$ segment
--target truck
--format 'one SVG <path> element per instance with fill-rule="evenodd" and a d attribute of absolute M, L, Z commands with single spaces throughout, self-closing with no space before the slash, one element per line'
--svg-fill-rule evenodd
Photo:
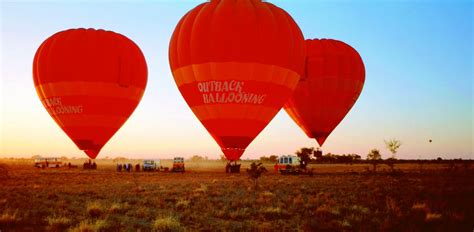
<path fill-rule="evenodd" d="M 34 167 L 41 168 L 51 167 L 56 168 L 63 167 L 64 165 L 64 164 L 61 159 L 62 158 L 54 157 L 39 157 L 35 159 Z"/>
<path fill-rule="evenodd" d="M 279 163 L 275 164 L 275 169 L 282 174 L 292 174 L 297 175 L 306 173 L 306 169 L 302 167 L 300 157 L 292 155 L 284 155 L 279 157 L 278 162 Z"/>
<path fill-rule="evenodd" d="M 173 166 L 171 170 L 173 172 L 180 172 L 184 173 L 185 171 L 184 158 L 182 157 L 174 157 L 173 162 Z"/>
<path fill-rule="evenodd" d="M 156 171 L 160 169 L 161 164 L 160 160 L 144 160 L 143 163 L 143 171 Z"/>

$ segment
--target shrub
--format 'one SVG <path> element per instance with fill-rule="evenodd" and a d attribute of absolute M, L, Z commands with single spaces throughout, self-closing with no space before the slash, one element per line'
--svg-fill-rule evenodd
<path fill-rule="evenodd" d="M 268 207 L 261 210 L 261 211 L 265 217 L 265 218 L 270 219 L 275 219 L 279 218 L 282 212 L 282 211 L 280 207 Z"/>
<path fill-rule="evenodd" d="M 173 217 L 169 216 L 167 217 L 161 218 L 157 218 L 153 223 L 153 231 L 170 231 L 168 232 L 177 231 L 184 231 L 184 229 L 181 225 L 179 221 Z"/>
<path fill-rule="evenodd" d="M 442 215 L 438 213 L 427 213 L 426 216 L 425 220 L 428 222 L 430 222 L 439 221 L 442 217 Z"/>
<path fill-rule="evenodd" d="M 190 201 L 188 200 L 178 200 L 175 205 L 178 210 L 183 210 L 188 208 L 190 203 Z"/>
<path fill-rule="evenodd" d="M 87 213 L 92 217 L 97 217 L 101 216 L 102 212 L 102 205 L 98 202 L 92 202 L 87 205 Z"/>
<path fill-rule="evenodd" d="M 121 212 L 123 207 L 122 206 L 122 205 L 118 203 L 114 203 L 110 206 L 109 211 L 109 213 L 117 213 Z"/>
<path fill-rule="evenodd" d="M 93 221 L 88 220 L 78 223 L 80 224 L 68 231 L 73 232 L 96 232 L 106 230 L 109 226 L 109 224 L 104 220 L 99 220 Z"/>
<path fill-rule="evenodd" d="M 255 164 L 257 163 L 253 162 L 252 162 L 250 167 L 247 171 L 249 178 L 253 179 L 254 183 L 254 188 L 257 189 L 258 182 L 257 182 L 259 177 L 265 172 L 267 172 L 266 168 L 262 166 L 262 163 Z"/>
<path fill-rule="evenodd" d="M 275 194 L 269 191 L 264 191 L 259 194 L 264 197 L 268 197 L 271 198 L 275 196 Z"/>
<path fill-rule="evenodd" d="M 426 213 L 430 212 L 430 208 L 428 207 L 426 203 L 416 203 L 412 206 L 412 210 L 415 211 L 421 211 L 425 213 Z"/>
<path fill-rule="evenodd" d="M 202 184 L 201 183 L 200 187 L 194 190 L 195 193 L 203 194 L 207 192 L 208 191 L 208 187 L 206 185 Z"/>

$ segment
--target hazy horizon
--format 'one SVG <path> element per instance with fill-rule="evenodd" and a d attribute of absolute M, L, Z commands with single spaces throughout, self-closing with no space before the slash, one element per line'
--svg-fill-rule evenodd
<path fill-rule="evenodd" d="M 384 159 L 392 155 L 385 147 L 384 140 L 395 138 L 403 142 L 397 155 L 399 159 L 473 158 L 473 72 L 473 1 L 357 1 L 293 1 L 275 0 L 270 2 L 288 11 L 299 25 L 306 38 L 330 38 L 344 41 L 358 50 L 365 64 L 366 80 L 361 95 L 353 108 L 328 138 L 322 149 L 324 153 L 343 154 L 355 153 L 365 158 L 370 149 L 376 148 L 380 150 Z M 88 27 L 111 30 L 124 35 L 131 39 L 140 47 L 146 58 L 149 72 L 147 88 L 140 104 L 126 123 L 104 147 L 98 157 L 161 158 L 204 156 L 215 159 L 222 153 L 219 147 L 191 111 L 180 94 L 171 74 L 168 61 L 168 48 L 170 37 L 179 19 L 187 12 L 204 1 L 130 1 L 112 2 L 78 1 L 66 2 L 52 1 L 30 2 L 1 1 L 1 30 L 0 135 L 0 158 L 17 157 L 29 158 L 34 155 L 87 158 L 56 124 L 43 107 L 35 91 L 32 76 L 32 61 L 36 50 L 43 41 L 56 32 L 71 28 Z M 256 159 L 262 156 L 292 154 L 301 147 L 318 147 L 316 141 L 308 138 L 282 109 L 257 138 L 249 146 L 241 159 Z"/>

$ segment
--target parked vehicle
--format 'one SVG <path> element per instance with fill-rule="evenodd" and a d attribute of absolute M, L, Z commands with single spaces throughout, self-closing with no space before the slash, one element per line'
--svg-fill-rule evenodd
<path fill-rule="evenodd" d="M 185 172 L 184 158 L 182 157 L 175 157 L 173 160 L 173 166 L 171 171 L 174 172 Z"/>
<path fill-rule="evenodd" d="M 301 174 L 306 172 L 307 171 L 302 168 L 301 167 L 301 161 L 300 157 L 292 155 L 286 155 L 279 157 L 278 162 L 276 165 L 276 169 L 282 174 Z"/>
<path fill-rule="evenodd" d="M 43 168 L 47 168 L 45 167 L 52 168 L 56 168 L 63 167 L 64 165 L 64 164 L 61 159 L 62 158 L 54 157 L 40 157 L 36 159 L 35 160 L 34 167 Z"/>
<path fill-rule="evenodd" d="M 160 160 L 144 160 L 143 163 L 143 171 L 158 171 L 160 168 L 161 164 Z"/>

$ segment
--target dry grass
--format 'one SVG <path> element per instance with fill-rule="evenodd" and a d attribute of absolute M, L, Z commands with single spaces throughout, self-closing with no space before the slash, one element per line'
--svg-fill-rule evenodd
<path fill-rule="evenodd" d="M 65 229 L 70 226 L 71 221 L 72 220 L 64 216 L 49 216 L 51 217 L 47 217 L 46 220 L 48 224 L 48 230 L 55 231 L 60 231 Z"/>
<path fill-rule="evenodd" d="M 176 218 L 169 216 L 168 217 L 158 218 L 154 220 L 153 225 L 153 231 L 168 232 L 174 232 L 183 231 L 184 229 L 181 225 L 179 221 Z"/>
<path fill-rule="evenodd" d="M 230 175 L 224 173 L 224 163 L 210 161 L 187 165 L 187 173 L 117 173 L 112 161 L 99 161 L 99 170 L 85 171 L 81 169 L 36 169 L 31 167 L 31 161 L 1 160 L 8 169 L 8 178 L 0 180 L 0 231 L 46 230 L 51 231 L 194 231 L 198 230 L 213 231 L 418 231 L 470 231 L 474 217 L 474 180 L 472 171 L 461 168 L 448 170 L 441 165 L 425 165 L 421 173 L 417 164 L 403 164 L 395 166 L 402 171 L 396 175 L 382 169 L 376 174 L 365 172 L 366 165 L 313 165 L 316 171 L 314 176 L 282 176 L 271 171 L 259 178 L 259 190 L 255 190 L 246 173 Z M 267 164 L 267 169 L 272 171 L 272 164 Z M 211 166 L 206 170 L 207 162 Z M 243 168 L 249 165 L 244 163 Z"/>
<path fill-rule="evenodd" d="M 109 226 L 106 220 L 94 220 L 96 221 L 89 220 L 85 220 L 87 221 L 81 221 L 77 226 L 70 229 L 69 231 L 72 232 L 91 232 L 106 231 Z"/>
<path fill-rule="evenodd" d="M 103 208 L 100 202 L 94 201 L 95 202 L 88 203 L 87 208 L 86 210 L 88 214 L 92 217 L 100 217 L 102 213 L 103 209 L 101 208 Z"/>
<path fill-rule="evenodd" d="M 3 224 L 7 225 L 8 224 L 14 224 L 19 221 L 20 221 L 20 218 L 18 218 L 18 210 L 13 211 L 11 210 L 6 210 L 1 214 L 0 215 L 0 225 Z"/>

